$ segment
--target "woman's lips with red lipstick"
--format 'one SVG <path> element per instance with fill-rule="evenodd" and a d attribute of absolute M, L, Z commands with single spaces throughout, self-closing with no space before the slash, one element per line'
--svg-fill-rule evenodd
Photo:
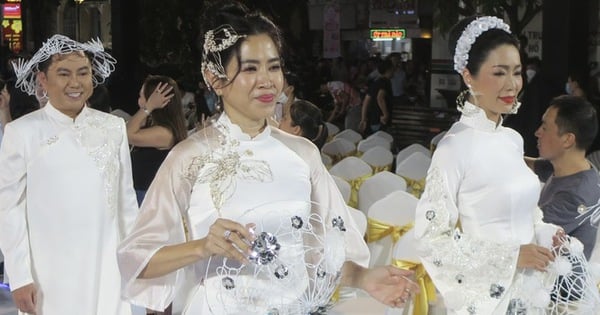
<path fill-rule="evenodd" d="M 257 98 L 259 101 L 267 103 L 273 101 L 275 97 L 274 94 L 266 94 L 258 97 Z"/>
<path fill-rule="evenodd" d="M 504 102 L 508 104 L 510 104 L 514 103 L 515 97 L 513 96 L 508 96 L 506 97 L 500 97 L 500 99 Z"/>

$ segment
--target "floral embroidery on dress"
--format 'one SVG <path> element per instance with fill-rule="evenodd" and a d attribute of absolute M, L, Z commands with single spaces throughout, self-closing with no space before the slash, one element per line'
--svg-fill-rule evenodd
<path fill-rule="evenodd" d="M 421 245 L 425 260 L 430 261 L 436 268 L 446 268 L 437 275 L 451 287 L 447 294 L 448 300 L 452 300 L 448 306 L 456 310 L 465 308 L 471 314 L 477 313 L 478 306 L 488 302 L 492 299 L 496 300 L 505 293 L 505 289 L 511 280 L 515 271 L 514 261 L 518 251 L 514 245 L 488 242 L 471 237 L 450 225 L 457 219 L 452 217 L 447 204 L 451 201 L 447 191 L 445 179 L 440 169 L 432 166 L 427 177 L 428 191 L 425 197 L 428 204 L 428 210 L 423 213 L 427 224 Z M 494 288 L 492 293 L 490 288 Z"/>
<path fill-rule="evenodd" d="M 117 186 L 120 168 L 119 148 L 123 140 L 123 134 L 122 125 L 118 120 L 108 116 L 93 114 L 88 114 L 73 125 L 78 143 L 85 149 L 87 154 L 91 157 L 103 177 L 107 203 L 110 213 L 116 214 L 117 208 Z"/>
<path fill-rule="evenodd" d="M 250 150 L 239 152 L 240 141 L 229 137 L 227 127 L 221 124 L 216 127 L 221 133 L 218 137 L 218 142 L 215 148 L 192 159 L 187 169 L 184 173 L 187 178 L 194 180 L 200 183 L 209 183 L 212 200 L 214 205 L 219 210 L 227 200 L 231 198 L 235 191 L 238 179 L 265 182 L 272 180 L 272 173 L 268 164 L 264 161 L 250 158 L 255 154 Z"/>

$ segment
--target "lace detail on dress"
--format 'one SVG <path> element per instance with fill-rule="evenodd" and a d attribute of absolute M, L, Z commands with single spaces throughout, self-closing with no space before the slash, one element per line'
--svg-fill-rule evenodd
<path fill-rule="evenodd" d="M 107 116 L 90 114 L 85 116 L 81 121 L 77 121 L 73 126 L 78 143 L 82 146 L 95 163 L 104 181 L 104 188 L 106 195 L 109 213 L 115 216 L 117 209 L 117 198 L 118 194 L 116 187 L 118 182 L 120 167 L 119 149 L 123 140 L 123 135 L 122 124 L 117 120 Z"/>
<path fill-rule="evenodd" d="M 441 270 L 435 273 L 438 279 L 450 286 L 445 298 L 448 307 L 456 310 L 465 309 L 471 314 L 481 314 L 480 305 L 494 303 L 490 300 L 502 299 L 510 287 L 515 270 L 515 263 L 518 253 L 519 245 L 495 243 L 473 238 L 450 225 L 455 221 L 449 210 L 451 200 L 444 177 L 439 168 L 433 167 L 429 172 L 427 179 L 427 184 L 426 204 L 430 207 L 424 214 L 428 223 L 419 248 L 423 253 L 423 259 Z"/>
<path fill-rule="evenodd" d="M 235 192 L 237 179 L 252 180 L 262 182 L 272 181 L 272 173 L 270 167 L 265 161 L 252 159 L 254 153 L 250 150 L 239 152 L 240 141 L 228 136 L 228 128 L 220 123 L 216 122 L 215 125 L 219 132 L 217 145 L 206 153 L 193 157 L 189 165 L 185 171 L 184 176 L 199 183 L 208 183 L 210 188 L 213 203 L 219 212 L 223 205 Z"/>

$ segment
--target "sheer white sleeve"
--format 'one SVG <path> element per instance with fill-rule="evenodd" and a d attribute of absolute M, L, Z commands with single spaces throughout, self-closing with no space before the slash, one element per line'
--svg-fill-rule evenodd
<path fill-rule="evenodd" d="M 17 135 L 25 133 L 15 130 L 14 124 L 8 124 L 5 128 L 4 140 L 0 149 L 0 164 L 4 168 L 0 174 L 0 225 L 1 229 L 0 238 L 0 248 L 3 253 L 7 272 L 10 278 L 11 289 L 14 290 L 33 282 L 31 271 L 31 262 L 29 240 L 27 229 L 27 196 L 26 192 L 27 172 L 27 160 L 25 146 L 26 141 Z"/>
<path fill-rule="evenodd" d="M 520 246 L 519 244 L 502 243 L 485 240 L 461 231 L 459 225 L 458 195 L 465 177 L 465 169 L 469 162 L 469 153 L 447 145 L 436 149 L 427 177 L 425 190 L 417 206 L 415 226 L 415 233 L 422 262 L 438 289 L 442 294 L 448 307 L 458 314 L 469 314 L 476 311 L 480 314 L 491 314 L 511 286 L 515 272 Z"/>
<path fill-rule="evenodd" d="M 161 277 L 150 279 L 143 279 L 137 278 L 154 254 L 162 247 L 182 243 L 186 241 L 183 218 L 188 207 L 193 181 L 187 172 L 187 166 L 190 161 L 189 155 L 186 151 L 191 143 L 187 142 L 175 147 L 168 156 L 160 168 L 146 195 L 132 231 L 121 244 L 118 253 L 118 258 L 122 276 L 123 291 L 126 298 L 134 304 L 143 306 L 156 310 L 163 310 L 172 302 L 178 282 L 184 276 L 185 268 Z"/>
<path fill-rule="evenodd" d="M 120 126 L 123 135 L 119 153 L 120 164 L 119 171 L 119 188 L 118 192 L 119 196 L 117 214 L 118 212 L 120 236 L 121 240 L 130 232 L 132 228 L 138 213 L 138 207 L 135 192 L 133 186 L 131 160 L 130 156 L 126 130 L 124 122 L 122 122 Z"/>

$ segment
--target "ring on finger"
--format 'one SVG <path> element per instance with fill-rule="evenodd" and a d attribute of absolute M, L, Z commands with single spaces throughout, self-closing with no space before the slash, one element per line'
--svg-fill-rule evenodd
<path fill-rule="evenodd" d="M 232 232 L 229 230 L 225 230 L 223 235 L 225 239 L 225 240 L 229 240 L 230 237 Z"/>

